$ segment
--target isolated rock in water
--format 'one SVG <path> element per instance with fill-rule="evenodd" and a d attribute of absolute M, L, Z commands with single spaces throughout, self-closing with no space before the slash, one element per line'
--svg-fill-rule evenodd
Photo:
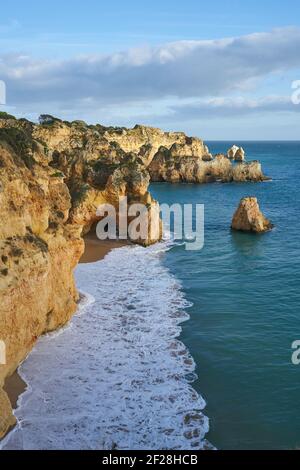
<path fill-rule="evenodd" d="M 239 161 L 244 161 L 245 159 L 245 152 L 243 148 L 235 145 L 230 149 L 228 150 L 227 155 L 229 159 Z"/>
<path fill-rule="evenodd" d="M 271 230 L 273 227 L 272 223 L 264 216 L 260 210 L 257 198 L 253 197 L 248 197 L 242 199 L 238 208 L 233 217 L 232 224 L 232 229 L 240 231 L 262 233 Z"/>

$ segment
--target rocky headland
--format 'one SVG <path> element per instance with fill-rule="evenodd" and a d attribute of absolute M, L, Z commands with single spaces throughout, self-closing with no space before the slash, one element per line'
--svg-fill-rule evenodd
<path fill-rule="evenodd" d="M 127 196 L 129 203 L 136 202 L 145 204 L 148 209 L 149 225 L 149 238 L 140 242 L 145 245 L 152 244 L 160 238 L 162 227 L 156 227 L 157 237 L 151 238 L 150 231 L 152 224 L 161 224 L 151 216 L 157 207 L 157 203 L 148 191 L 149 181 L 161 181 L 199 183 L 241 181 L 261 181 L 265 179 L 259 162 L 236 162 L 227 155 L 212 156 L 202 140 L 188 137 L 183 133 L 164 132 L 158 129 L 140 126 L 131 129 L 106 127 L 99 125 L 88 125 L 82 121 L 66 122 L 47 115 L 41 116 L 39 125 L 1 113 L 0 118 L 0 205 L 1 209 L 0 248 L 0 338 L 6 344 L 6 365 L 0 365 L 0 439 L 15 422 L 10 402 L 3 388 L 5 378 L 11 375 L 33 347 L 39 336 L 63 326 L 75 312 L 79 297 L 73 278 L 73 272 L 84 250 L 83 237 L 99 219 L 96 213 L 99 204 L 110 203 L 117 208 L 120 197 Z"/>
<path fill-rule="evenodd" d="M 151 176 L 151 180 L 156 182 L 163 181 L 172 182 L 200 183 L 221 182 L 225 183 L 232 182 L 259 182 L 267 179 L 262 170 L 261 164 L 257 161 L 245 162 L 245 154 L 243 150 L 237 147 L 230 150 L 227 155 L 222 154 L 212 155 L 205 144 L 199 138 L 191 138 L 184 136 L 180 143 L 176 142 L 170 147 L 162 146 L 155 155 L 148 167 Z"/>

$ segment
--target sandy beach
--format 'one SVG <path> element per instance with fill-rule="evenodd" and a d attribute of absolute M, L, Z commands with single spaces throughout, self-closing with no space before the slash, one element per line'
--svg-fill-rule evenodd
<path fill-rule="evenodd" d="M 91 232 L 84 238 L 85 242 L 85 250 L 83 255 L 79 263 L 93 263 L 102 259 L 109 253 L 112 249 L 121 247 L 129 243 L 125 241 L 114 241 L 110 240 L 102 241 L 99 240 L 94 232 Z M 27 385 L 20 376 L 16 370 L 11 376 L 6 379 L 4 387 L 3 387 L 9 398 L 13 409 L 16 410 L 18 400 L 21 394 L 25 392 Z"/>
<path fill-rule="evenodd" d="M 79 263 L 90 263 L 98 261 L 104 258 L 111 250 L 115 248 L 119 248 L 130 243 L 125 240 L 119 241 L 121 240 L 109 240 L 101 241 L 97 238 L 96 233 L 91 231 L 90 233 L 86 235 L 84 239 L 85 241 L 85 251 Z"/>
<path fill-rule="evenodd" d="M 74 316 L 68 327 L 58 334 L 47 335 L 40 340 L 19 371 L 30 387 L 30 391 L 22 395 L 22 405 L 15 412 L 16 418 L 25 426 L 19 426 L 8 437 L 2 450 L 33 449 L 39 450 L 106 449 L 202 449 L 208 446 L 205 437 L 209 429 L 208 418 L 201 412 L 205 407 L 205 402 L 201 395 L 196 393 L 190 383 L 195 377 L 195 364 L 186 347 L 179 339 L 182 323 L 188 320 L 189 316 L 185 309 L 189 306 L 177 280 L 162 263 L 163 253 L 169 252 L 170 244 L 165 242 L 146 249 L 140 246 L 125 246 L 119 249 L 113 249 L 100 263 L 82 263 L 76 268 L 75 275 L 76 283 L 81 292 L 85 294 L 79 307 L 80 313 Z M 99 254 L 97 242 L 91 245 Z M 43 367 L 47 357 L 47 368 Z"/>

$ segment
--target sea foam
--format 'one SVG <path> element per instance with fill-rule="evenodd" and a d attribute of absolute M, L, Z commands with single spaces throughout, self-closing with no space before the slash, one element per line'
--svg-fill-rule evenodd
<path fill-rule="evenodd" d="M 210 447 L 204 437 L 209 429 L 208 419 L 202 412 L 206 402 L 196 393 L 191 384 L 195 379 L 195 363 L 184 345 L 178 338 L 181 332 L 180 324 L 189 318 L 185 310 L 188 306 L 178 283 L 161 261 L 164 251 L 170 247 L 167 242 L 146 249 L 141 247 L 125 247 L 111 251 L 101 262 L 77 266 L 76 278 L 79 289 L 90 294 L 83 297 L 79 312 L 65 329 L 56 334 L 41 338 L 32 352 L 21 366 L 19 372 L 28 384 L 28 389 L 21 397 L 16 414 L 18 425 L 2 444 L 2 449 L 155 449 L 200 449 Z"/>

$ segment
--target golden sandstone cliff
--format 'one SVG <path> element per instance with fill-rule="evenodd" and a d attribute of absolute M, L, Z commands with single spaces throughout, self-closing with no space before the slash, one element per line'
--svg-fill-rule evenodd
<path fill-rule="evenodd" d="M 234 164 L 226 155 L 212 156 L 201 139 L 191 138 L 182 133 L 168 133 L 157 129 L 138 126 L 130 130 L 123 128 L 110 128 L 99 125 L 88 125 L 81 121 L 65 122 L 47 115 L 41 117 L 40 124 L 34 124 L 24 119 L 18 120 L 2 113 L 0 117 L 0 205 L 1 215 L 0 238 L 0 339 L 6 345 L 6 365 L 0 365 L 0 439 L 14 423 L 10 402 L 2 387 L 6 377 L 12 374 L 34 345 L 38 337 L 65 324 L 75 312 L 79 296 L 74 284 L 73 271 L 84 250 L 83 236 L 99 218 L 96 214 L 98 205 L 108 202 L 117 208 L 120 196 L 128 196 L 128 203 L 137 202 L 145 204 L 148 209 L 149 227 L 156 225 L 156 236 L 149 235 L 147 240 L 139 240 L 145 245 L 153 243 L 161 237 L 160 221 L 152 216 L 158 207 L 148 191 L 150 181 L 190 182 L 199 183 L 218 181 L 262 181 L 264 177 L 259 162 Z"/>
<path fill-rule="evenodd" d="M 18 123 L 11 123 L 2 121 L 0 125 L 0 203 L 1 213 L 0 246 L 0 337 L 6 346 L 6 365 L 0 365 L 0 437 L 13 424 L 14 420 L 7 396 L 1 389 L 6 376 L 10 375 L 27 355 L 40 335 L 57 328 L 68 321 L 76 309 L 78 294 L 73 281 L 73 271 L 84 249 L 80 228 L 68 222 L 71 199 L 68 189 L 61 178 L 55 177 L 53 169 L 44 162 L 44 155 L 39 145 L 32 141 L 27 123 L 21 123 L 19 127 L 13 127 Z"/>
<path fill-rule="evenodd" d="M 263 233 L 270 230 L 274 227 L 272 223 L 265 217 L 261 211 L 256 197 L 246 197 L 241 200 L 238 208 L 235 213 L 233 217 L 232 224 L 232 229 L 239 231 L 248 232 Z"/>
<path fill-rule="evenodd" d="M 149 167 L 150 176 L 152 181 L 181 182 L 195 183 L 224 182 L 244 182 L 249 181 L 258 182 L 266 179 L 262 172 L 261 164 L 257 161 L 249 162 L 233 163 L 230 158 L 220 153 L 214 157 L 207 152 L 207 148 L 204 144 L 201 152 L 201 145 L 199 142 L 197 151 L 193 153 L 193 147 L 187 143 L 181 144 L 174 144 L 171 148 L 161 147 L 154 157 Z M 189 142 L 188 138 L 185 139 Z"/>

